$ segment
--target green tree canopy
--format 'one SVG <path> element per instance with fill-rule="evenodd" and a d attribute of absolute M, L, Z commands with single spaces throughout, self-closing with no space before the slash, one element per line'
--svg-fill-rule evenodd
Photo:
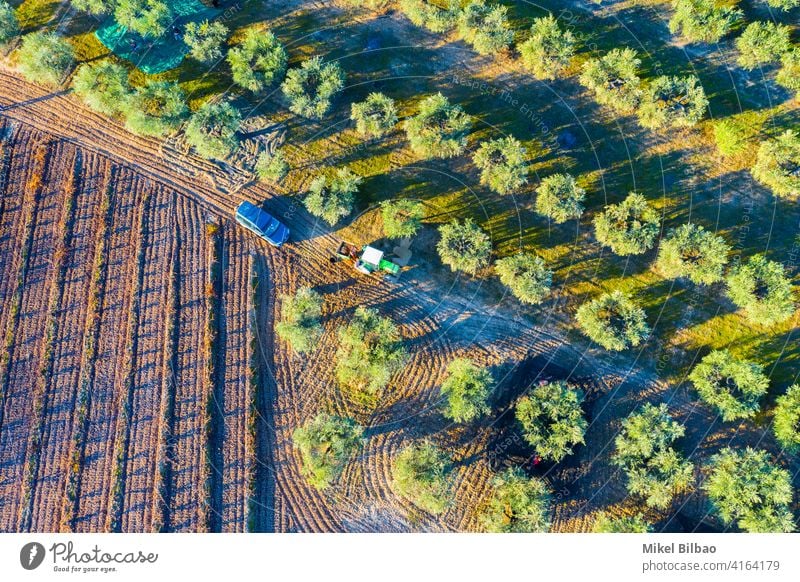
<path fill-rule="evenodd" d="M 514 35 L 508 24 L 507 7 L 499 4 L 486 4 L 484 0 L 471 0 L 458 14 L 458 27 L 459 33 L 466 42 L 472 45 L 478 53 L 484 55 L 493 54 L 507 49 L 513 41 Z"/>
<path fill-rule="evenodd" d="M 318 342 L 323 330 L 320 320 L 322 310 L 323 300 L 319 293 L 307 287 L 300 287 L 293 296 L 291 295 L 281 295 L 281 319 L 276 325 L 276 331 L 279 337 L 290 344 L 297 353 L 305 353 L 313 350 Z"/>
<path fill-rule="evenodd" d="M 400 0 L 400 7 L 404 14 L 417 26 L 421 26 L 435 33 L 440 33 L 449 31 L 456 25 L 457 17 L 459 10 L 458 0 Z"/>
<path fill-rule="evenodd" d="M 550 518 L 552 501 L 552 494 L 547 484 L 543 479 L 527 477 L 520 468 L 515 467 L 507 469 L 495 476 L 492 482 L 492 494 L 481 514 L 482 525 L 490 533 L 543 533 L 549 531 L 551 524 Z"/>
<path fill-rule="evenodd" d="M 35 32 L 23 36 L 21 47 L 17 50 L 18 67 L 23 76 L 30 81 L 37 82 L 53 87 L 59 85 L 71 70 L 75 63 L 74 51 L 71 44 L 55 33 Z"/>
<path fill-rule="evenodd" d="M 462 222 L 455 219 L 439 227 L 440 239 L 437 245 L 437 249 L 442 262 L 454 271 L 463 271 L 474 275 L 480 270 L 488 266 L 492 248 L 490 237 L 469 218 Z"/>
<path fill-rule="evenodd" d="M 461 154 L 465 149 L 467 142 L 467 136 L 472 123 L 471 117 L 465 113 L 459 105 L 451 105 L 448 99 L 440 93 L 425 98 L 419 105 L 418 114 L 405 120 L 405 130 L 412 149 L 416 154 L 426 158 L 451 158 Z"/>
<path fill-rule="evenodd" d="M 424 216 L 424 206 L 422 202 L 408 199 L 400 200 L 388 200 L 381 203 L 381 213 L 383 221 L 383 228 L 384 236 L 390 239 L 412 237 L 418 232 L 422 225 L 422 220 Z"/>
<path fill-rule="evenodd" d="M 186 126 L 185 133 L 187 143 L 194 148 L 197 153 L 206 158 L 225 158 L 235 151 L 239 145 L 238 131 L 242 121 L 241 113 L 228 102 L 205 103 L 192 115 Z"/>
<path fill-rule="evenodd" d="M 483 142 L 474 155 L 473 160 L 475 164 L 481 171 L 481 184 L 485 185 L 495 192 L 504 195 L 516 192 L 527 183 L 528 169 L 525 159 L 526 150 L 519 141 L 512 137 Z"/>
<path fill-rule="evenodd" d="M 708 102 L 704 90 L 696 76 L 692 75 L 684 77 L 676 77 L 662 76 L 657 78 L 649 84 L 645 90 L 638 112 L 639 121 L 642 126 L 650 129 L 685 127 L 696 125 L 703 117 L 708 106 Z"/>
<path fill-rule="evenodd" d="M 722 156 L 734 156 L 744 151 L 747 146 L 748 138 L 747 132 L 739 120 L 729 119 L 723 119 L 714 123 L 714 136 L 717 149 Z"/>
<path fill-rule="evenodd" d="M 186 24 L 183 40 L 190 50 L 190 55 L 195 59 L 204 63 L 209 63 L 217 61 L 223 57 L 223 46 L 228 36 L 229 30 L 222 22 L 205 20 L 201 22 L 190 22 Z"/>
<path fill-rule="evenodd" d="M 272 32 L 254 29 L 249 29 L 245 34 L 241 43 L 228 51 L 227 59 L 231 69 L 234 83 L 245 89 L 257 94 L 261 93 L 271 85 L 281 80 L 286 70 L 288 56 L 285 49 Z M 314 98 L 311 94 L 302 96 L 296 90 L 293 94 L 298 101 L 298 105 L 311 110 L 322 105 L 314 102 Z M 320 67 L 319 72 L 323 71 L 325 67 Z M 303 77 L 301 72 L 298 76 Z M 305 82 L 300 79 L 299 83 Z"/>
<path fill-rule="evenodd" d="M 673 0 L 673 15 L 669 22 L 669 28 L 672 33 L 679 33 L 687 40 L 694 42 L 716 43 L 731 30 L 732 26 L 742 18 L 742 12 L 724 0 Z"/>
<path fill-rule="evenodd" d="M 706 355 L 694 368 L 688 377 L 704 402 L 717 410 L 725 422 L 752 417 L 758 412 L 760 399 L 766 394 L 769 386 L 769 379 L 764 373 L 762 367 L 754 363 L 736 358 L 728 350 L 715 350 Z"/>
<path fill-rule="evenodd" d="M 774 434 L 779 444 L 788 452 L 795 455 L 800 449 L 800 385 L 795 384 L 787 389 L 786 393 L 777 398 L 776 403 L 773 427 Z"/>
<path fill-rule="evenodd" d="M 441 393 L 444 399 L 443 404 L 443 415 L 454 422 L 461 423 L 469 422 L 489 412 L 487 400 L 494 383 L 491 374 L 488 369 L 477 366 L 471 360 L 464 358 L 458 358 L 449 363 L 447 370 L 448 375 L 441 387 Z"/>
<path fill-rule="evenodd" d="M 727 291 L 730 298 L 744 313 L 751 322 L 769 325 L 787 320 L 794 314 L 795 306 L 791 282 L 782 264 L 768 260 L 762 255 L 754 255 L 745 263 L 738 264 L 732 268 L 727 278 Z"/>
<path fill-rule="evenodd" d="M 178 129 L 178 128 L 189 112 L 183 92 L 177 83 L 162 81 L 151 81 L 147 85 L 137 88 L 130 96 L 124 104 L 123 110 L 126 117 L 126 127 L 131 131 L 138 134 L 157 137 L 161 137 Z"/>
<path fill-rule="evenodd" d="M 299 450 L 302 460 L 302 472 L 311 485 L 321 490 L 329 486 L 341 473 L 349 458 L 362 444 L 363 427 L 359 426 L 351 419 L 334 416 L 321 412 L 312 420 L 294 431 L 293 436 L 294 446 Z"/>
<path fill-rule="evenodd" d="M 533 253 L 521 252 L 498 260 L 495 264 L 495 271 L 498 275 L 500 280 L 512 293 L 521 302 L 534 305 L 541 303 L 551 291 L 553 273 L 546 265 L 543 259 Z"/>
<path fill-rule="evenodd" d="M 392 471 L 394 488 L 399 494 L 427 512 L 435 515 L 443 512 L 453 503 L 453 486 L 452 463 L 448 456 L 438 447 L 427 440 L 407 446 L 398 454 L 393 464 Z"/>
<path fill-rule="evenodd" d="M 626 516 L 614 517 L 602 511 L 597 517 L 592 529 L 592 533 L 651 533 L 653 530 L 652 526 L 647 522 L 641 514 L 630 516 Z"/>
<path fill-rule="evenodd" d="M 283 83 L 282 88 L 283 94 L 289 102 L 289 109 L 294 113 L 301 116 L 314 119 L 319 119 L 325 116 L 330 110 L 333 98 L 344 88 L 345 75 L 337 62 L 326 63 L 318 56 L 303 62 L 299 67 L 289 70 Z"/>
<path fill-rule="evenodd" d="M 313 215 L 323 219 L 332 226 L 352 212 L 355 196 L 362 181 L 361 177 L 352 172 L 349 168 L 340 168 L 331 176 L 321 175 L 314 179 L 310 185 L 308 193 L 304 201 L 305 208 Z"/>
<path fill-rule="evenodd" d="M 711 459 L 708 477 L 703 486 L 715 510 L 726 525 L 734 524 L 744 531 L 752 533 L 791 532 L 796 528 L 790 507 L 793 491 L 789 472 L 773 464 L 770 460 L 766 451 L 748 448 L 742 451 L 725 448 Z"/>
<path fill-rule="evenodd" d="M 522 428 L 525 439 L 542 459 L 558 462 L 572 453 L 575 445 L 584 444 L 584 437 L 588 425 L 581 407 L 584 399 L 583 393 L 580 389 L 574 388 L 564 381 L 542 382 L 530 390 L 516 404 L 515 415 Z"/>
<path fill-rule="evenodd" d="M 393 99 L 379 92 L 372 92 L 364 101 L 351 104 L 351 120 L 355 122 L 357 131 L 363 136 L 379 138 L 390 132 L 395 126 L 398 119 L 397 108 Z"/>
<path fill-rule="evenodd" d="M 254 168 L 255 172 L 260 180 L 275 182 L 279 182 L 285 177 L 289 170 L 289 165 L 285 158 L 283 150 L 279 148 L 272 152 L 266 151 L 261 152 L 258 157 Z"/>
<path fill-rule="evenodd" d="M 641 62 L 634 50 L 627 48 L 610 50 L 603 58 L 591 58 L 584 64 L 580 79 L 581 84 L 593 92 L 597 102 L 610 107 L 619 113 L 629 113 L 635 110 L 639 103 L 642 94 L 638 72 L 638 68 Z"/>
<path fill-rule="evenodd" d="M 767 0 L 767 4 L 772 7 L 787 11 L 791 10 L 799 6 L 800 6 L 800 0 Z"/>
<path fill-rule="evenodd" d="M 537 213 L 550 219 L 556 224 L 560 224 L 572 219 L 579 219 L 584 210 L 583 202 L 585 197 L 585 190 L 578 186 L 574 178 L 567 174 L 554 174 L 543 179 L 541 183 L 536 190 L 536 198 L 535 207 Z"/>
<path fill-rule="evenodd" d="M 71 0 L 71 4 L 78 10 L 95 15 L 100 15 L 107 14 L 113 11 L 117 0 Z"/>
<path fill-rule="evenodd" d="M 781 58 L 781 68 L 776 77 L 776 82 L 791 91 L 795 92 L 797 96 L 800 96 L 800 47 L 796 47 L 785 52 Z"/>
<path fill-rule="evenodd" d="M 576 319 L 583 332 L 591 339 L 606 349 L 614 351 L 619 351 L 637 346 L 645 340 L 651 331 L 647 325 L 645 312 L 628 297 L 619 290 L 601 295 L 596 299 L 583 304 L 577 311 Z"/>
<path fill-rule="evenodd" d="M 0 1 L 0 47 L 4 46 L 18 38 L 21 32 L 20 26 L 14 9 L 4 0 Z"/>
<path fill-rule="evenodd" d="M 114 17 L 119 24 L 145 37 L 159 37 L 164 34 L 174 17 L 172 10 L 168 4 L 161 0 L 116 0 L 114 11 Z"/>
<path fill-rule="evenodd" d="M 721 280 L 723 276 L 723 270 L 728 261 L 727 256 L 729 251 L 729 247 L 723 238 L 705 230 L 702 226 L 690 223 L 671 230 L 661 243 L 657 260 L 657 266 L 664 276 L 668 278 L 686 277 L 696 284 L 711 284 Z"/>
<path fill-rule="evenodd" d="M 560 28 L 556 18 L 549 14 L 544 17 L 534 19 L 529 38 L 519 46 L 522 63 L 537 79 L 546 80 L 551 80 L 555 79 L 564 72 L 575 52 L 576 38 L 570 30 L 565 31 Z"/>
<path fill-rule="evenodd" d="M 660 221 L 659 214 L 647 201 L 644 196 L 635 192 L 631 192 L 624 201 L 618 204 L 606 206 L 605 210 L 594 218 L 595 235 L 602 245 L 610 247 L 615 254 L 623 256 L 643 254 L 654 246 L 657 237 L 660 231 Z"/>
<path fill-rule="evenodd" d="M 776 196 L 795 199 L 800 195 L 800 137 L 794 130 L 787 130 L 776 138 L 763 141 L 759 148 L 756 162 L 751 171 L 754 178 L 759 182 L 770 189 Z"/>
<path fill-rule="evenodd" d="M 108 60 L 104 60 L 94 64 L 83 64 L 77 71 L 72 81 L 73 90 L 87 105 L 96 111 L 108 115 L 114 115 L 122 111 L 125 103 L 131 93 L 131 89 L 128 79 L 128 71 L 121 65 Z"/>
<path fill-rule="evenodd" d="M 763 64 L 779 60 L 784 53 L 788 51 L 791 46 L 790 35 L 791 31 L 790 27 L 769 22 L 752 22 L 736 40 L 736 46 L 739 52 L 737 62 L 745 69 L 752 70 Z"/>

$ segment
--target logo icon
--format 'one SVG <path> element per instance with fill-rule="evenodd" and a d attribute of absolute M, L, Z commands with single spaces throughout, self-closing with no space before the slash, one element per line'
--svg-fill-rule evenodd
<path fill-rule="evenodd" d="M 20 552 L 20 562 L 23 568 L 27 570 L 33 570 L 39 567 L 42 563 L 45 557 L 45 549 L 43 545 L 37 542 L 31 542 L 24 545 Z"/>

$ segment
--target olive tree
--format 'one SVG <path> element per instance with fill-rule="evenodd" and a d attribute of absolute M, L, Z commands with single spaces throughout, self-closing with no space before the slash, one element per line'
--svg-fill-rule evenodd
<path fill-rule="evenodd" d="M 791 10 L 800 6 L 800 0 L 767 0 L 767 4 L 771 7 L 780 9 L 786 11 Z"/>
<path fill-rule="evenodd" d="M 205 20 L 201 22 L 190 22 L 186 24 L 183 38 L 184 42 L 188 47 L 191 55 L 194 59 L 204 63 L 209 63 L 217 61 L 223 57 L 223 45 L 228 37 L 229 29 L 221 22 L 216 20 L 214 21 Z"/>
<path fill-rule="evenodd" d="M 261 93 L 270 86 L 279 81 L 285 73 L 288 59 L 285 49 L 272 32 L 253 29 L 249 29 L 245 34 L 241 43 L 228 51 L 227 59 L 230 66 L 234 83 L 243 88 L 257 94 Z M 307 101 L 305 106 L 311 106 Z"/>
<path fill-rule="evenodd" d="M 275 182 L 279 182 L 285 177 L 289 170 L 289 165 L 282 150 L 277 148 L 274 152 L 264 151 L 259 154 L 254 167 L 254 171 L 260 180 Z"/>
<path fill-rule="evenodd" d="M 423 441 L 407 446 L 398 454 L 392 466 L 393 487 L 398 493 L 422 509 L 434 515 L 443 513 L 453 503 L 453 483 L 452 462 L 445 452 L 429 441 Z"/>
<path fill-rule="evenodd" d="M 354 197 L 363 179 L 348 168 L 339 168 L 332 176 L 320 175 L 311 182 L 308 192 L 303 202 L 307 210 L 313 215 L 323 219 L 331 226 L 335 225 L 340 219 L 349 215 L 352 211 L 354 203 Z"/>
<path fill-rule="evenodd" d="M 480 270 L 488 266 L 492 250 L 490 237 L 478 226 L 471 219 L 467 219 L 462 222 L 455 219 L 439 227 L 440 239 L 437 245 L 437 251 L 443 263 L 450 267 L 452 271 L 463 271 L 474 275 Z"/>
<path fill-rule="evenodd" d="M 645 312 L 627 296 L 620 291 L 613 291 L 602 295 L 596 299 L 585 303 L 579 307 L 576 316 L 577 321 L 584 334 L 592 340 L 608 350 L 620 351 L 639 345 L 649 336 L 650 330 L 646 320 Z"/>
<path fill-rule="evenodd" d="M 403 12 L 415 25 L 423 27 L 434 33 L 441 33 L 449 31 L 455 26 L 459 9 L 459 4 L 458 0 L 400 0 L 400 7 Z"/>
<path fill-rule="evenodd" d="M 351 104 L 351 120 L 355 122 L 357 131 L 364 137 L 370 137 L 379 138 L 390 132 L 396 125 L 398 119 L 397 108 L 394 100 L 382 93 L 375 92 L 368 95 L 365 101 Z"/>
<path fill-rule="evenodd" d="M 402 343 L 399 329 L 389 318 L 380 316 L 377 310 L 360 306 L 356 310 L 350 322 L 338 331 L 339 344 L 335 360 L 336 377 L 341 388 L 357 399 L 366 402 L 373 402 L 388 384 L 392 376 L 402 368 L 406 359 L 406 351 Z"/>
<path fill-rule="evenodd" d="M 522 428 L 524 438 L 542 459 L 558 462 L 573 452 L 574 446 L 584 443 L 584 436 L 588 425 L 581 407 L 584 399 L 584 394 L 580 389 L 571 387 L 566 381 L 541 382 L 517 402 L 515 409 L 515 416 Z"/>
<path fill-rule="evenodd" d="M 105 60 L 95 64 L 84 64 L 77 71 L 72 81 L 73 90 L 87 105 L 96 111 L 108 115 L 114 115 L 122 111 L 125 103 L 131 93 L 131 89 L 128 79 L 128 71 L 121 65 L 108 60 Z"/>
<path fill-rule="evenodd" d="M 717 150 L 724 156 L 734 156 L 744 151 L 747 146 L 748 140 L 748 133 L 739 121 L 731 119 L 724 119 L 714 123 L 714 137 Z"/>
<path fill-rule="evenodd" d="M 774 414 L 773 431 L 778 442 L 786 451 L 792 454 L 796 454 L 800 449 L 800 385 L 795 384 L 787 389 L 786 393 L 777 398 Z"/>
<path fill-rule="evenodd" d="M 704 90 L 696 76 L 676 77 L 662 76 L 657 78 L 648 85 L 644 92 L 642 100 L 637 113 L 640 124 L 644 127 L 650 129 L 687 127 L 696 125 L 703 117 L 708 106 L 708 102 Z"/>
<path fill-rule="evenodd" d="M 71 0 L 71 4 L 78 10 L 95 15 L 103 15 L 111 13 L 114 9 L 116 0 L 108 1 L 110 0 Z"/>
<path fill-rule="evenodd" d="M 581 84 L 592 92 L 597 102 L 610 107 L 619 113 L 629 113 L 634 111 L 639 104 L 642 92 L 638 72 L 638 68 L 641 62 L 634 50 L 627 48 L 622 49 L 613 49 L 601 58 L 591 58 L 584 64 L 580 79 Z"/>
<path fill-rule="evenodd" d="M 518 47 L 523 65 L 539 80 L 553 80 L 563 73 L 575 53 L 576 38 L 570 30 L 563 31 L 559 26 L 556 18 L 550 15 L 534 19 L 529 38 Z"/>
<path fill-rule="evenodd" d="M 114 10 L 114 17 L 119 24 L 145 37 L 159 37 L 163 35 L 174 18 L 173 12 L 168 3 L 161 0 L 117 0 Z"/>
<path fill-rule="evenodd" d="M 784 267 L 781 263 L 767 260 L 763 255 L 755 255 L 746 262 L 739 264 L 732 268 L 726 279 L 728 296 L 740 308 L 751 322 L 767 325 L 783 322 L 792 316 L 795 310 L 791 281 L 786 274 Z"/>
<path fill-rule="evenodd" d="M 598 214 L 594 220 L 595 236 L 601 244 L 610 248 L 616 255 L 625 256 L 643 254 L 654 246 L 660 230 L 660 221 L 658 211 L 649 204 L 644 196 L 632 191 L 620 204 L 606 206 L 603 212 Z"/>
<path fill-rule="evenodd" d="M 483 142 L 473 157 L 473 162 L 481 171 L 481 184 L 485 185 L 498 194 L 505 195 L 516 192 L 527 183 L 528 169 L 525 158 L 526 150 L 519 141 L 512 137 L 499 139 Z"/>
<path fill-rule="evenodd" d="M 471 0 L 460 12 L 458 16 L 458 30 L 461 37 L 475 49 L 479 54 L 484 55 L 494 54 L 507 49 L 513 41 L 515 35 L 509 26 L 506 6 L 495 4 L 486 4 L 484 0 Z"/>
<path fill-rule="evenodd" d="M 765 374 L 762 366 L 748 361 L 736 358 L 728 350 L 715 350 L 706 355 L 694 368 L 688 377 L 704 402 L 717 410 L 725 422 L 752 417 L 758 412 L 760 399 L 766 394 L 769 386 L 769 379 Z"/>
<path fill-rule="evenodd" d="M 742 12 L 723 0 L 673 0 L 673 15 L 669 22 L 669 28 L 672 33 L 680 33 L 687 41 L 696 42 L 716 43 L 731 30 L 734 24 L 742 18 Z"/>
<path fill-rule="evenodd" d="M 0 0 L 0 47 L 6 46 L 19 37 L 21 30 L 15 11 L 5 0 Z"/>
<path fill-rule="evenodd" d="M 314 119 L 320 119 L 328 113 L 331 107 L 333 98 L 344 88 L 345 75 L 337 62 L 326 63 L 318 56 L 303 62 L 300 67 L 289 70 L 282 85 L 282 91 L 289 103 L 289 109 L 294 113 L 301 116 Z"/>
<path fill-rule="evenodd" d="M 469 422 L 487 413 L 491 410 L 486 402 L 493 385 L 493 379 L 489 370 L 478 366 L 468 359 L 464 358 L 457 358 L 450 363 L 447 368 L 447 377 L 441 387 L 443 415 L 447 418 L 457 423 Z"/>
<path fill-rule="evenodd" d="M 756 162 L 751 170 L 751 174 L 757 181 L 770 189 L 776 196 L 784 198 L 795 199 L 800 195 L 800 137 L 794 130 L 787 130 L 775 138 L 763 141 L 758 150 Z"/>
<path fill-rule="evenodd" d="M 481 523 L 488 533 L 544 533 L 550 530 L 551 522 L 552 492 L 544 479 L 527 477 L 519 467 L 504 470 L 492 479 L 492 492 L 486 505 L 481 512 Z"/>
<path fill-rule="evenodd" d="M 615 450 L 612 455 L 612 463 L 622 469 L 627 478 L 627 488 L 629 493 L 643 497 L 647 506 L 662 509 L 667 508 L 675 495 L 687 489 L 692 481 L 693 473 L 693 464 L 674 448 L 674 442 L 684 434 L 685 428 L 671 417 L 665 404 L 657 406 L 648 403 L 623 420 L 621 431 L 615 439 Z"/>
<path fill-rule="evenodd" d="M 185 134 L 187 143 L 194 148 L 197 153 L 206 158 L 225 158 L 235 151 L 239 145 L 238 131 L 242 121 L 241 113 L 228 102 L 205 103 L 193 114 L 186 125 Z"/>
<path fill-rule="evenodd" d="M 781 59 L 781 68 L 776 76 L 776 82 L 787 89 L 796 93 L 800 97 L 800 48 L 796 47 L 784 53 Z"/>
<path fill-rule="evenodd" d="M 318 342 L 323 330 L 320 320 L 322 310 L 323 300 L 319 293 L 307 287 L 301 287 L 292 295 L 281 295 L 281 318 L 275 328 L 278 336 L 289 343 L 293 350 L 299 353 L 304 353 L 312 351 Z"/>
<path fill-rule="evenodd" d="M 665 277 L 670 278 L 686 277 L 696 284 L 711 284 L 721 280 L 723 276 L 723 271 L 728 259 L 729 247 L 723 238 L 705 230 L 702 226 L 690 223 L 671 230 L 660 245 L 657 261 L 657 267 Z"/>
<path fill-rule="evenodd" d="M 72 69 L 75 63 L 74 50 L 69 42 L 55 33 L 33 32 L 22 37 L 22 43 L 17 52 L 18 67 L 23 76 L 30 81 L 37 82 L 53 87 L 59 85 Z"/>
<path fill-rule="evenodd" d="M 771 462 L 766 451 L 753 449 L 747 446 L 743 451 L 725 448 L 711 458 L 711 462 L 708 468 L 709 474 L 703 485 L 713 507 L 725 525 L 735 525 L 744 531 L 752 533 L 786 533 L 795 531 L 795 525 L 790 506 L 792 502 L 793 491 L 790 473 Z"/>
<path fill-rule="evenodd" d="M 597 517 L 592 528 L 592 533 L 651 533 L 653 529 L 650 523 L 647 522 L 641 514 L 630 516 L 624 516 L 614 517 L 602 511 Z"/>
<path fill-rule="evenodd" d="M 574 178 L 566 174 L 556 174 L 544 178 L 536 190 L 535 208 L 537 213 L 550 219 L 557 224 L 561 224 L 571 219 L 579 219 L 584 210 L 583 202 L 585 198 L 585 190 L 578 186 Z"/>
<path fill-rule="evenodd" d="M 422 220 L 424 216 L 424 207 L 421 201 L 405 199 L 403 200 L 388 200 L 381 203 L 381 212 L 383 223 L 383 235 L 390 239 L 412 237 L 418 232 L 422 225 Z"/>
<path fill-rule="evenodd" d="M 790 36 L 791 30 L 789 26 L 781 25 L 770 22 L 753 22 L 747 26 L 743 33 L 736 40 L 736 46 L 739 52 L 737 60 L 738 64 L 749 71 L 761 65 L 779 60 L 784 53 L 788 51 L 791 45 Z"/>
<path fill-rule="evenodd" d="M 465 149 L 467 142 L 467 135 L 472 124 L 472 120 L 459 105 L 450 105 L 449 101 L 443 94 L 439 93 L 425 98 L 420 104 L 416 115 L 407 119 L 405 123 L 405 130 L 412 149 L 418 155 L 425 158 L 451 158 L 461 154 Z"/>
<path fill-rule="evenodd" d="M 322 490 L 329 486 L 341 473 L 349 458 L 363 444 L 363 429 L 351 419 L 320 413 L 309 422 L 295 430 L 292 438 L 294 446 L 298 449 L 302 460 L 302 472 L 310 484 L 316 488 Z"/>
<path fill-rule="evenodd" d="M 550 292 L 552 284 L 553 273 L 546 265 L 543 259 L 531 252 L 521 252 L 496 261 L 494 268 L 502 284 L 509 288 L 512 294 L 521 302 L 533 305 L 540 304 Z"/>
<path fill-rule="evenodd" d="M 162 81 L 151 81 L 147 85 L 137 88 L 124 103 L 123 110 L 126 120 L 126 127 L 131 131 L 138 134 L 156 137 L 161 137 L 176 130 L 188 114 L 189 110 L 183 92 L 177 83 Z"/>

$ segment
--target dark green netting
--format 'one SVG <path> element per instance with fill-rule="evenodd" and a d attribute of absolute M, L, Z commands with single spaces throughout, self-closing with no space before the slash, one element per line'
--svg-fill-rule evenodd
<path fill-rule="evenodd" d="M 213 20 L 221 11 L 206 6 L 198 0 L 173 0 L 169 4 L 176 18 L 162 37 L 154 38 L 143 37 L 118 24 L 112 16 L 94 33 L 98 39 L 117 56 L 131 62 L 147 74 L 159 73 L 178 67 L 188 50 L 182 39 L 186 24 L 194 21 Z"/>

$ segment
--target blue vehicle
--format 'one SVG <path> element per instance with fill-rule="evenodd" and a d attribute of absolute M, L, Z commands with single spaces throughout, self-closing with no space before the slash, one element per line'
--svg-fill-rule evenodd
<path fill-rule="evenodd" d="M 248 201 L 244 201 L 238 206 L 235 217 L 237 222 L 263 239 L 273 246 L 278 247 L 282 246 L 288 239 L 291 231 L 285 225 L 268 213 Z"/>

